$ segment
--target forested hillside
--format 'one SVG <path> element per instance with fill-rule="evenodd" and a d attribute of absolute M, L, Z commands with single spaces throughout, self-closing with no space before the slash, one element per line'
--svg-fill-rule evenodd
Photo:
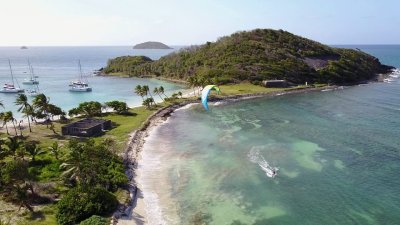
<path fill-rule="evenodd" d="M 334 48 L 281 30 L 260 29 L 246 32 L 238 32 L 226 37 L 222 37 L 214 43 L 210 42 L 200 46 L 192 46 L 166 56 L 156 61 L 145 60 L 129 57 L 121 57 L 111 60 L 105 70 L 106 73 L 122 72 L 130 76 L 153 75 L 185 80 L 196 78 L 219 84 L 246 81 L 257 83 L 266 79 L 284 79 L 293 83 L 335 83 L 339 84 L 348 83 L 354 83 L 374 78 L 376 74 L 388 72 L 391 68 L 380 63 L 378 59 L 359 50 Z"/>

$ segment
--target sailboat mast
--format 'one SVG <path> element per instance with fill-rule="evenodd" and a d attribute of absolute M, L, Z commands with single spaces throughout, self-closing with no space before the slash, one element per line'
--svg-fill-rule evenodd
<path fill-rule="evenodd" d="M 80 79 L 82 82 L 83 78 L 82 71 L 80 60 L 78 60 L 79 69 L 80 73 Z"/>
<path fill-rule="evenodd" d="M 14 85 L 14 79 L 11 65 L 10 59 L 8 59 L 8 60 L 10 71 L 11 76 L 12 80 L 12 84 Z"/>
<path fill-rule="evenodd" d="M 33 68 L 32 68 L 29 58 L 27 59 L 30 73 L 31 80 L 34 80 Z"/>

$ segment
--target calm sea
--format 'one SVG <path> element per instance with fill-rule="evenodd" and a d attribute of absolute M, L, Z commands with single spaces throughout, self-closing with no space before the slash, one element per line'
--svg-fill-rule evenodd
<path fill-rule="evenodd" d="M 146 143 L 139 166 L 139 183 L 142 190 L 150 224 L 213 224 L 217 225 L 232 224 L 291 224 L 400 224 L 400 83 L 397 79 L 394 83 L 377 83 L 346 88 L 342 90 L 286 96 L 269 97 L 227 104 L 211 105 L 209 113 L 199 105 L 175 112 L 168 121 L 154 130 Z M 359 48 L 380 58 L 382 62 L 400 67 L 400 46 L 350 46 Z M 273 179 L 267 176 L 261 165 L 266 163 L 279 168 L 277 176 Z"/>
<path fill-rule="evenodd" d="M 93 71 L 106 66 L 108 59 L 125 55 L 144 55 L 154 59 L 158 59 L 162 56 L 166 55 L 180 48 L 165 50 L 135 50 L 128 46 L 120 46 L 116 47 L 33 47 L 23 50 L 18 47 L 0 47 L 0 85 L 10 82 L 10 72 L 8 63 L 8 59 L 10 59 L 13 71 L 20 86 L 25 89 L 31 89 L 32 85 L 22 85 L 23 80 L 29 77 L 28 58 L 34 69 L 35 75 L 39 76 L 39 87 L 41 91 L 49 97 L 51 102 L 67 110 L 77 106 L 80 102 L 87 101 L 98 101 L 103 102 L 113 100 L 118 100 L 127 102 L 131 106 L 141 105 L 141 98 L 133 93 L 133 90 L 136 85 L 148 85 L 152 89 L 157 86 L 163 85 L 168 95 L 183 88 L 182 86 L 153 79 L 127 78 L 122 78 L 93 76 Z M 94 91 L 87 93 L 77 93 L 69 92 L 69 83 L 74 80 L 78 79 L 79 73 L 78 60 L 81 61 L 83 73 L 87 76 L 88 82 Z M 0 93 L 0 100 L 5 106 L 6 110 L 11 110 L 18 116 L 22 116 L 17 112 L 17 108 L 14 104 L 16 94 L 8 94 Z"/>

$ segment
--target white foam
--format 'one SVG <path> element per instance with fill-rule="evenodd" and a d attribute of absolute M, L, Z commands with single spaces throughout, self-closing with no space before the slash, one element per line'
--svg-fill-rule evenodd
<path fill-rule="evenodd" d="M 274 167 L 270 165 L 260 153 L 259 149 L 256 147 L 251 147 L 253 148 L 249 151 L 248 156 L 249 160 L 254 163 L 259 165 L 261 169 L 265 172 L 267 176 L 273 178 L 276 174 L 276 173 L 279 169 L 278 167 Z M 275 174 L 274 172 L 275 170 Z"/>
<path fill-rule="evenodd" d="M 200 104 L 198 103 L 192 103 L 188 104 L 179 108 L 173 111 L 177 112 L 175 111 L 185 110 L 190 108 L 194 106 L 195 105 Z"/>

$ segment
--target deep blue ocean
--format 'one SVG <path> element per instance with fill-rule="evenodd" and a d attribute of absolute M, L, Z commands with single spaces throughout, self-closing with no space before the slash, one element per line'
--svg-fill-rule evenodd
<path fill-rule="evenodd" d="M 339 225 L 370 224 L 400 224 L 400 83 L 398 79 L 390 83 L 374 83 L 344 88 L 340 90 L 261 98 L 226 104 L 222 103 L 211 105 L 208 113 L 199 105 L 176 111 L 168 121 L 153 130 L 145 144 L 138 170 L 138 183 L 143 194 L 149 224 L 159 224 L 272 225 L 292 225 L 335 224 Z M 344 46 L 359 48 L 379 58 L 384 63 L 400 68 L 400 46 Z M 276 178 L 267 177 L 264 167 L 266 163 L 279 169 Z"/>

